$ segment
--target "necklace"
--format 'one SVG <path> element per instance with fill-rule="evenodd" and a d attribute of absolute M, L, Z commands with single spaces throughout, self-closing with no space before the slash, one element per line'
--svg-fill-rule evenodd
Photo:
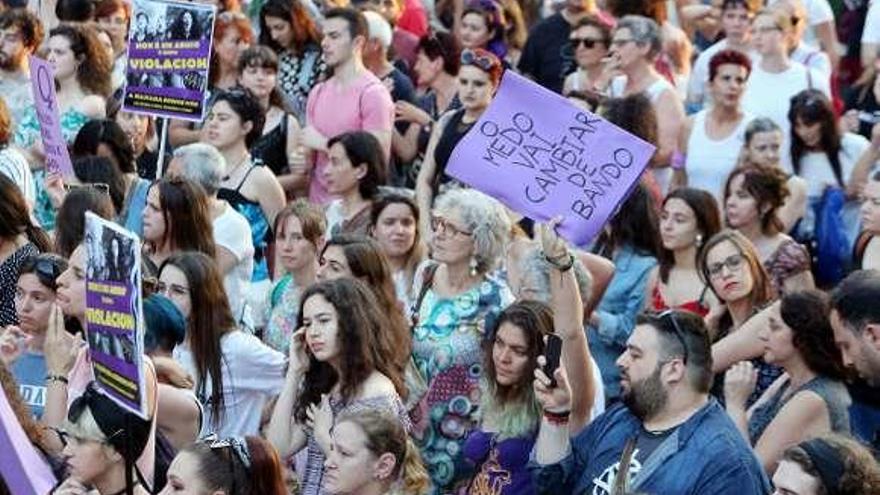
<path fill-rule="evenodd" d="M 231 177 L 250 157 L 250 153 L 246 152 L 243 157 L 229 172 L 229 173 L 222 177 L 222 181 L 228 181 Z"/>

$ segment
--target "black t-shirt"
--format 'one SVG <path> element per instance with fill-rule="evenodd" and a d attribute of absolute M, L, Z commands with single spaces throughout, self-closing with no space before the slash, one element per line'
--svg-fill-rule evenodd
<path fill-rule="evenodd" d="M 538 23 L 530 32 L 518 66 L 519 70 L 533 78 L 536 82 L 549 89 L 558 93 L 562 90 L 565 77 L 575 68 L 574 54 L 569 41 L 571 26 L 561 13 L 557 13 Z"/>
<path fill-rule="evenodd" d="M 671 434 L 675 432 L 678 426 L 661 432 L 650 432 L 641 427 L 636 440 L 635 447 L 629 462 L 627 473 L 627 486 L 629 487 L 634 479 L 639 473 L 649 458 Z M 613 493 L 617 478 L 622 473 L 621 464 L 626 448 L 622 447 L 621 456 L 603 470 L 601 474 L 593 480 L 592 494 L 608 495 Z"/>

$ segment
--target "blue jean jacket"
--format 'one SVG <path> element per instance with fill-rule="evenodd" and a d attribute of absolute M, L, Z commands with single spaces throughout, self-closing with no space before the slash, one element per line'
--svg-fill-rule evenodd
<path fill-rule="evenodd" d="M 651 270 L 658 264 L 654 257 L 640 254 L 627 245 L 620 248 L 614 257 L 615 273 L 602 298 L 595 312 L 600 323 L 597 327 L 590 327 L 588 331 L 590 350 L 601 371 L 607 402 L 613 402 L 619 395 L 619 371 L 616 365 L 616 361 L 625 348 L 625 344 L 634 329 L 636 317 L 644 305 L 646 286 Z"/>
<path fill-rule="evenodd" d="M 640 469 L 631 469 L 629 487 L 630 492 L 661 494 L 765 495 L 770 493 L 770 485 L 760 463 L 728 415 L 714 399 L 710 398 L 708 403 L 695 413 L 662 443 L 643 463 Z M 540 466 L 534 460 L 530 463 L 538 494 L 573 494 L 606 495 L 610 492 L 625 445 L 641 431 L 642 423 L 624 405 L 616 404 L 593 422 L 572 439 L 571 453 L 557 464 Z"/>

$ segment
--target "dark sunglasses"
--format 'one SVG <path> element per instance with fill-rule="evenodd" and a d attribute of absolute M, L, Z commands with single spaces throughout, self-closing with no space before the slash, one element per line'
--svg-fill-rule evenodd
<path fill-rule="evenodd" d="M 478 55 L 474 50 L 466 49 L 461 52 L 461 65 L 473 65 L 487 72 L 491 71 L 495 65 L 494 59 L 487 55 Z"/>
<path fill-rule="evenodd" d="M 571 38 L 570 41 L 573 47 L 576 48 L 579 46 L 581 46 L 586 49 L 590 49 L 594 48 L 598 44 L 607 45 L 607 40 L 602 39 L 586 38 Z"/>
<path fill-rule="evenodd" d="M 109 185 L 105 183 L 85 183 L 83 184 L 64 184 L 64 188 L 66 192 L 68 192 L 79 189 L 92 189 L 104 194 L 109 194 Z"/>

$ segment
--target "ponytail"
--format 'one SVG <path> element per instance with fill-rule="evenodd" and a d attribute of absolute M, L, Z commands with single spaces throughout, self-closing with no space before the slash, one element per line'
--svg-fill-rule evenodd
<path fill-rule="evenodd" d="M 50 239 L 43 229 L 42 229 L 29 220 L 25 226 L 25 230 L 24 233 L 28 240 L 37 247 L 40 252 L 48 252 L 52 250 L 52 244 Z"/>
<path fill-rule="evenodd" d="M 422 461 L 418 448 L 414 443 L 412 439 L 408 436 L 406 442 L 405 454 L 401 466 L 400 478 L 403 490 L 408 495 L 421 495 L 427 493 L 430 488 L 430 477 Z"/>

